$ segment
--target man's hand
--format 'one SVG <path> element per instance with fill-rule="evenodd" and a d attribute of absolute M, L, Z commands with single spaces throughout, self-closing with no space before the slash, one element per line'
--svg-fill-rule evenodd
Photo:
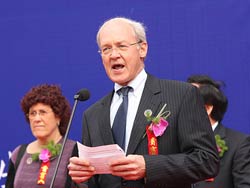
<path fill-rule="evenodd" d="M 127 157 L 116 159 L 118 160 L 113 160 L 110 162 L 110 166 L 112 173 L 112 175 L 119 176 L 126 180 L 137 180 L 145 177 L 146 172 L 145 165 L 145 161 L 143 156 L 139 155 L 128 155 Z"/>
<path fill-rule="evenodd" d="M 81 159 L 77 157 L 72 157 L 71 159 L 70 157 L 70 162 L 68 166 L 69 172 L 69 174 L 74 182 L 79 183 L 87 181 L 90 178 L 95 174 L 95 168 L 92 166 L 89 165 L 91 164 L 87 161 L 83 159 Z"/>

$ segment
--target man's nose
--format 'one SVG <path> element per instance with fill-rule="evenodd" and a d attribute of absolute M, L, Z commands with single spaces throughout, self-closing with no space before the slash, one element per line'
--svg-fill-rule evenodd
<path fill-rule="evenodd" d="M 110 56 L 116 56 L 114 57 L 119 56 L 120 56 L 120 52 L 118 48 L 117 47 L 113 47 L 111 50 Z"/>

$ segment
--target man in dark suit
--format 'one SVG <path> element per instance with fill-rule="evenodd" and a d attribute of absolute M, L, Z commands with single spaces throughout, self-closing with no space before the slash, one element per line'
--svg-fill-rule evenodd
<path fill-rule="evenodd" d="M 219 174 L 214 178 L 208 179 L 204 181 L 194 184 L 194 188 L 212 188 L 210 187 L 219 188 L 249 188 L 250 186 L 250 137 L 244 134 L 239 132 L 223 126 L 221 122 L 227 109 L 228 103 L 227 97 L 224 94 L 221 89 L 221 83 L 215 81 L 208 76 L 204 75 L 193 75 L 188 78 L 188 82 L 189 82 L 198 87 L 202 96 L 203 97 L 212 128 L 213 129 L 218 141 L 218 147 L 220 155 L 220 167 Z"/>
<path fill-rule="evenodd" d="M 74 157 L 70 159 L 70 164 L 68 165 L 69 173 L 73 180 L 77 182 L 88 182 L 89 188 L 118 188 L 125 187 L 166 188 L 190 188 L 192 183 L 215 176 L 218 170 L 219 159 L 213 134 L 204 106 L 202 99 L 197 89 L 188 83 L 168 80 L 160 80 L 147 73 L 144 68 L 144 62 L 148 48 L 144 27 L 141 23 L 125 18 L 113 18 L 104 23 L 100 28 L 97 34 L 97 41 L 105 70 L 108 76 L 114 83 L 114 90 L 106 96 L 86 110 L 84 114 L 83 131 L 83 144 L 89 146 L 98 146 L 118 143 L 114 129 L 116 117 L 116 113 L 120 104 L 123 104 L 122 97 L 118 94 L 120 88 L 127 86 L 131 88 L 128 94 L 128 107 L 126 118 L 126 126 L 124 148 L 126 156 L 109 162 L 111 174 L 95 174 L 95 169 L 87 160 Z M 161 121 L 154 124 L 149 123 L 145 116 L 145 111 L 151 109 L 152 116 L 156 116 L 161 111 Z M 147 124 L 151 126 L 147 130 Z"/>

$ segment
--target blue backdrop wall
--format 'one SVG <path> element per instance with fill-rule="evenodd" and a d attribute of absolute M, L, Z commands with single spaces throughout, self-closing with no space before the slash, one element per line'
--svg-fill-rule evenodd
<path fill-rule="evenodd" d="M 229 108 L 223 123 L 227 126 L 246 133 L 250 133 L 250 115 L 249 111 L 250 81 L 249 66 L 250 58 L 250 0 L 220 0 L 216 1 L 206 0 L 157 0 L 153 1 L 145 0 L 130 0 L 122 1 L 104 0 L 44 1 L 37 1 L 28 0 L 24 1 L 0 1 L 0 76 L 1 85 L 0 100 L 1 107 L 0 120 L 1 124 L 0 139 L 0 186 L 3 188 L 7 170 L 7 163 L 12 150 L 20 143 L 26 143 L 34 139 L 20 109 L 20 99 L 31 87 L 43 83 L 51 83 L 61 85 L 63 92 L 73 105 L 73 96 L 80 88 L 89 88 L 92 97 L 87 102 L 78 104 L 69 137 L 75 140 L 81 141 L 81 127 L 82 113 L 85 109 L 112 89 L 113 85 L 106 76 L 101 61 L 95 41 L 95 36 L 100 24 L 109 17 L 120 16 L 129 17 L 145 23 L 147 27 L 147 32 L 149 47 L 149 51 L 146 63 L 146 70 L 158 77 L 185 81 L 189 75 L 198 73 L 207 74 L 218 80 L 224 81 L 226 85 L 225 92 L 229 99 Z"/>

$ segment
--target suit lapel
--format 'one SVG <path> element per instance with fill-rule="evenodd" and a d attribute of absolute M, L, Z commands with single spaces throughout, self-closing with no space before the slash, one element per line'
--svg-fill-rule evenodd
<path fill-rule="evenodd" d="M 113 95 L 113 92 L 112 92 L 102 100 L 101 103 L 100 111 L 102 115 L 100 117 L 96 117 L 100 120 L 99 121 L 98 125 L 99 124 L 102 131 L 101 132 L 101 136 L 103 141 L 105 145 L 109 144 L 113 144 L 114 142 L 112 133 L 111 129 L 110 120 L 110 106 Z"/>
<path fill-rule="evenodd" d="M 127 151 L 127 155 L 128 154 L 134 153 L 136 149 L 142 140 L 146 138 L 145 134 L 146 128 L 149 122 L 147 122 L 146 118 L 144 115 L 144 111 L 148 109 L 151 109 L 153 113 L 158 113 L 158 109 L 161 102 L 159 97 L 158 95 L 160 92 L 160 88 L 159 83 L 157 79 L 149 75 L 148 76 L 144 89 L 141 99 L 138 109 L 133 126 Z"/>
<path fill-rule="evenodd" d="M 219 134 L 221 138 L 222 139 L 224 140 L 226 136 L 225 129 L 221 124 L 218 124 L 218 125 L 215 130 L 214 132 L 215 136 L 217 134 Z"/>

